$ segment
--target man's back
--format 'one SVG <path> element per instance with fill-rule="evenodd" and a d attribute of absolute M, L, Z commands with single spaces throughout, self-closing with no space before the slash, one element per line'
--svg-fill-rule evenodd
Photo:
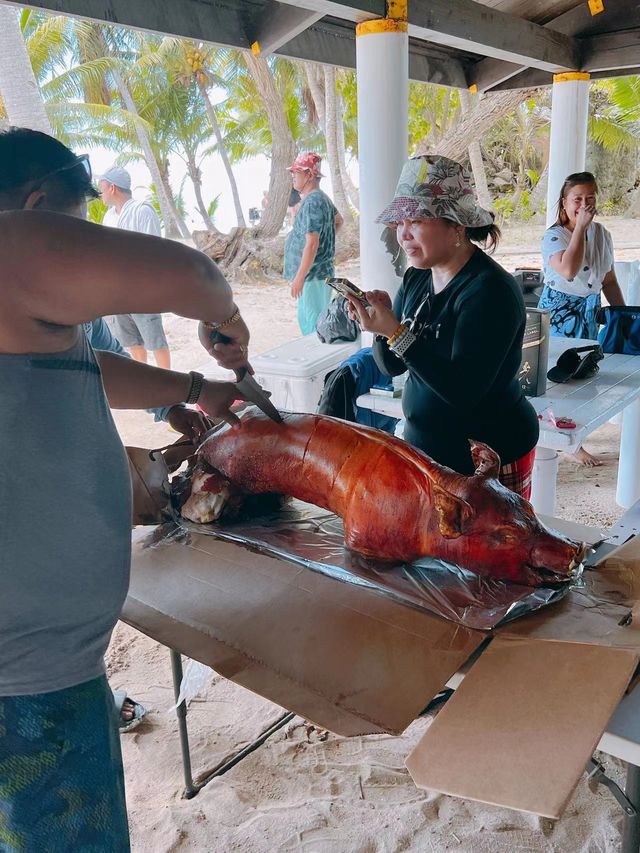
<path fill-rule="evenodd" d="M 106 214 L 103 224 L 123 229 L 162 237 L 160 220 L 152 205 L 148 202 L 129 199 L 117 214 L 112 207 Z"/>

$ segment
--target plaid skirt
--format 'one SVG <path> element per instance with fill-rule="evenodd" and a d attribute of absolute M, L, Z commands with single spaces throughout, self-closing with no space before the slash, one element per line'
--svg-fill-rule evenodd
<path fill-rule="evenodd" d="M 530 500 L 532 487 L 532 475 L 535 457 L 535 446 L 530 452 L 511 463 L 501 466 L 499 477 L 500 482 L 510 490 L 520 495 L 527 500 Z"/>

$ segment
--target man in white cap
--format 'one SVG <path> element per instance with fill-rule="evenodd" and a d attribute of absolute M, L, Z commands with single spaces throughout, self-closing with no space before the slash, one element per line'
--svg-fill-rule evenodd
<path fill-rule="evenodd" d="M 98 184 L 102 200 L 109 208 L 103 221 L 104 225 L 161 237 L 161 222 L 150 202 L 133 200 L 131 189 L 131 177 L 129 171 L 115 164 L 99 178 Z M 170 354 L 160 314 L 132 314 L 113 317 L 112 327 L 114 334 L 135 360 L 147 363 L 147 352 L 152 350 L 157 366 L 170 369 Z"/>
<path fill-rule="evenodd" d="M 305 152 L 298 155 L 288 170 L 292 176 L 293 189 L 297 191 L 302 200 L 294 219 L 292 229 L 286 239 L 284 253 L 284 277 L 291 282 L 291 295 L 297 302 L 298 323 L 303 335 L 314 333 L 318 318 L 331 301 L 332 291 L 325 282 L 326 278 L 334 276 L 335 234 L 344 220 L 331 200 L 320 188 L 321 170 L 321 157 L 313 152 Z"/>

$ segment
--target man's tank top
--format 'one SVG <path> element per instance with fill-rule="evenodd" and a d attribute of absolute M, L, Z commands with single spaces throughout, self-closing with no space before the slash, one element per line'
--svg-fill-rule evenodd
<path fill-rule="evenodd" d="M 19 695 L 55 691 L 92 679 L 104 671 L 103 656 L 127 592 L 130 558 L 131 498 L 127 459 L 107 403 L 98 364 L 81 327 L 75 344 L 68 350 L 54 354 L 0 355 L 0 695 Z"/>

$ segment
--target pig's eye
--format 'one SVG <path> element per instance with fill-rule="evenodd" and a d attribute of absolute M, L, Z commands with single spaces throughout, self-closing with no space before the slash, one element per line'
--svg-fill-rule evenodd
<path fill-rule="evenodd" d="M 511 528 L 500 528 L 493 530 L 490 534 L 490 538 L 495 542 L 499 544 L 509 544 L 517 542 L 519 538 L 516 531 Z"/>

